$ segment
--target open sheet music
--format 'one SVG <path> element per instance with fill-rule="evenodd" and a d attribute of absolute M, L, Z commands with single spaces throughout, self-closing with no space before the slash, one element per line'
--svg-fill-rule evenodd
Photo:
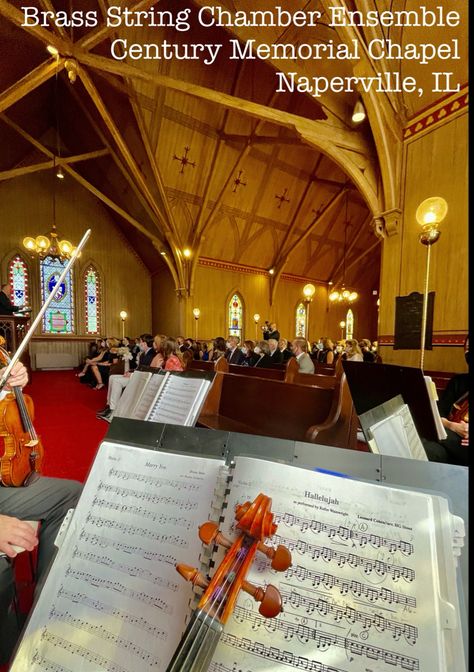
<path fill-rule="evenodd" d="M 106 442 L 102 445 L 14 661 L 10 672 L 135 672 L 145 670 L 165 671 L 193 609 L 191 586 L 179 577 L 173 565 L 180 561 L 212 574 L 210 558 L 218 564 L 221 550 L 211 556 L 198 540 L 198 526 L 207 519 L 220 520 L 225 535 L 234 537 L 234 507 L 262 492 L 272 497 L 278 531 L 270 543 L 287 545 L 293 555 L 291 567 L 283 574 L 275 574 L 262 554 L 254 563 L 247 578 L 256 585 L 275 584 L 282 594 L 284 611 L 275 619 L 263 620 L 253 599 L 241 591 L 235 610 L 226 625 L 210 668 L 211 672 L 285 672 L 290 669 L 320 672 L 465 671 L 454 558 L 461 552 L 463 521 L 451 515 L 445 497 L 341 478 L 278 463 L 238 456 L 230 470 L 222 460 L 163 453 Z"/>
<path fill-rule="evenodd" d="M 209 376 L 204 373 L 202 377 L 197 374 L 190 375 L 160 371 L 155 373 L 140 371 L 136 371 L 132 375 L 113 416 L 187 426 L 193 426 L 195 423 L 210 387 L 211 383 Z"/>

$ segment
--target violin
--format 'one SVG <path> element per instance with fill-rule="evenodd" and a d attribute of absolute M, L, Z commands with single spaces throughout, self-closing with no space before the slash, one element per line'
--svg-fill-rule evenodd
<path fill-rule="evenodd" d="M 199 536 L 204 545 L 217 544 L 228 549 L 225 558 L 215 572 L 213 578 L 209 581 L 196 569 L 187 565 L 179 564 L 175 567 L 181 575 L 195 586 L 202 587 L 204 591 L 166 672 L 205 672 L 208 668 L 227 619 L 231 615 L 240 590 L 249 594 L 260 604 L 259 613 L 266 618 L 273 618 L 282 611 L 282 600 L 278 589 L 270 584 L 263 588 L 253 585 L 244 578 L 258 550 L 271 560 L 271 567 L 277 571 L 285 571 L 291 564 L 291 554 L 285 546 L 271 547 L 263 543 L 264 539 L 275 534 L 277 526 L 273 521 L 270 498 L 260 493 L 253 502 L 247 502 L 236 507 L 235 516 L 240 536 L 233 542 L 223 536 L 216 523 L 209 521 L 199 527 Z"/>
<path fill-rule="evenodd" d="M 26 486 L 38 479 L 44 454 L 42 443 L 34 428 L 32 420 L 34 413 L 33 401 L 29 395 L 24 395 L 20 387 L 15 387 L 0 402 L 0 447 L 3 443 L 3 453 L 0 458 L 0 481 L 3 486 Z M 5 366 L 11 361 L 8 353 L 0 343 L 0 360 Z"/>
<path fill-rule="evenodd" d="M 463 421 L 467 423 L 469 422 L 469 394 L 470 393 L 466 392 L 454 403 L 449 414 L 448 419 L 449 420 L 456 423 Z M 464 438 L 460 441 L 462 446 L 469 446 L 469 440 Z"/>

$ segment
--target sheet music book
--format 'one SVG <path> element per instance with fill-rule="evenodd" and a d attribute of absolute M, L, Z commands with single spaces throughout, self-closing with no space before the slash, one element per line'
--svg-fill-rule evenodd
<path fill-rule="evenodd" d="M 145 420 L 149 421 L 189 426 L 193 426 L 195 423 L 211 383 L 207 378 L 187 377 L 170 373 L 159 389 L 146 415 Z"/>
<path fill-rule="evenodd" d="M 153 374 L 151 372 L 135 370 L 130 376 L 129 381 L 123 392 L 118 404 L 113 416 L 120 417 L 130 418 L 139 402 L 142 395 Z"/>
<path fill-rule="evenodd" d="M 428 461 L 425 449 L 417 432 L 408 406 L 403 403 L 397 411 L 369 427 L 369 431 L 372 436 L 369 445 L 373 451 L 384 455 L 422 460 Z"/>
<path fill-rule="evenodd" d="M 429 398 L 434 420 L 436 427 L 438 435 L 438 440 L 443 440 L 447 438 L 447 434 L 445 428 L 442 423 L 441 418 L 437 404 L 438 396 L 435 384 L 431 377 L 425 375 L 424 377 L 428 392 Z"/>
<path fill-rule="evenodd" d="M 260 491 L 272 497 L 277 533 L 269 543 L 283 543 L 292 551 L 292 564 L 285 573 L 275 573 L 264 556 L 258 553 L 247 580 L 262 586 L 272 582 L 281 592 L 284 610 L 276 619 L 264 620 L 258 612 L 258 606 L 248 594 L 241 592 L 235 610 L 226 625 L 209 669 L 213 672 L 286 672 L 290 669 L 329 672 L 403 671 L 466 672 L 454 560 L 462 545 L 463 522 L 451 514 L 446 498 L 437 495 L 341 478 L 280 463 L 238 456 L 230 469 L 219 459 L 160 452 L 105 441 L 101 446 L 41 594 L 32 612 L 10 672 L 84 671 L 131 672 L 150 669 L 164 672 L 177 646 L 196 601 L 189 584 L 180 577 L 173 566 L 180 561 L 206 572 L 214 572 L 221 552 L 200 546 L 197 526 L 208 519 L 219 521 L 224 535 L 234 538 L 234 505 L 253 500 Z"/>

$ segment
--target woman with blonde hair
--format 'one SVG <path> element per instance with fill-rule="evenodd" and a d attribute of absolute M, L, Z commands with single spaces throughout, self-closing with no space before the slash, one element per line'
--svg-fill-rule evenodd
<path fill-rule="evenodd" d="M 153 339 L 153 347 L 156 353 L 153 358 L 151 362 L 150 366 L 156 368 L 162 368 L 164 364 L 164 358 L 162 350 L 164 342 L 166 341 L 168 337 L 162 334 L 156 334 Z"/>
<path fill-rule="evenodd" d="M 349 361 L 358 361 L 363 362 L 363 357 L 362 352 L 356 339 L 346 339 L 345 351 L 346 359 Z"/>

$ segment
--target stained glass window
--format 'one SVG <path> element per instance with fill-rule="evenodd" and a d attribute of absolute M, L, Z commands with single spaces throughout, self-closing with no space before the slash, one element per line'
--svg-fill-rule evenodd
<path fill-rule="evenodd" d="M 228 305 L 229 325 L 229 330 L 228 328 L 229 335 L 234 335 L 239 336 L 242 341 L 243 335 L 243 306 L 241 298 L 238 294 L 234 294 L 231 299 Z"/>
<path fill-rule="evenodd" d="M 9 263 L 8 272 L 9 282 L 12 288 L 11 299 L 14 305 L 18 306 L 23 305 L 28 305 L 28 294 L 29 287 L 28 268 L 20 255 L 16 255 Z"/>
<path fill-rule="evenodd" d="M 43 333 L 56 333 L 69 334 L 74 332 L 74 304 L 73 281 L 71 272 L 68 273 L 58 289 L 43 318 Z M 43 304 L 55 286 L 67 262 L 63 262 L 56 258 L 51 257 L 47 257 L 40 261 L 41 293 Z"/>
<path fill-rule="evenodd" d="M 84 290 L 85 312 L 85 328 L 87 334 L 100 334 L 101 320 L 101 285 L 99 275 L 93 266 L 89 266 L 86 271 L 84 277 Z"/>
<path fill-rule="evenodd" d="M 296 337 L 300 337 L 305 338 L 306 336 L 306 318 L 307 314 L 305 305 L 301 301 L 298 305 L 296 309 Z"/>
<path fill-rule="evenodd" d="M 354 317 L 353 312 L 350 308 L 347 312 L 346 319 L 346 339 L 353 339 L 354 325 Z"/>

